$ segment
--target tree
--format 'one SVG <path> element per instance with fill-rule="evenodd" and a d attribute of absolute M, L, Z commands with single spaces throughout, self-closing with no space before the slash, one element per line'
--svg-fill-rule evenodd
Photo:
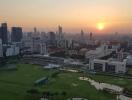
<path fill-rule="evenodd" d="M 30 95 L 27 95 L 27 100 L 38 100 L 40 97 L 39 91 L 36 89 L 29 89 L 31 90 L 27 90 L 27 93 Z"/>
<path fill-rule="evenodd" d="M 53 94 L 57 96 L 57 95 L 60 93 L 56 92 Z"/>
<path fill-rule="evenodd" d="M 52 94 L 48 91 L 44 91 L 42 94 L 44 98 L 49 98 L 51 95 Z"/>
<path fill-rule="evenodd" d="M 26 93 L 33 94 L 39 94 L 39 91 L 36 89 L 31 89 L 26 91 L 28 92 Z"/>
<path fill-rule="evenodd" d="M 64 91 L 61 93 L 63 96 L 66 96 L 67 93 Z"/>
<path fill-rule="evenodd" d="M 64 91 L 60 94 L 63 96 L 63 100 L 66 95 L 66 92 Z"/>

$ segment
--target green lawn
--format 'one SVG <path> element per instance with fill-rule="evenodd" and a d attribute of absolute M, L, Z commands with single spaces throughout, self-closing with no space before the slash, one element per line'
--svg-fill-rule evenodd
<path fill-rule="evenodd" d="M 128 68 L 128 74 L 132 74 L 132 68 Z"/>
<path fill-rule="evenodd" d="M 33 85 L 34 81 L 43 77 L 50 76 L 57 70 L 45 70 L 40 67 L 36 65 L 22 64 L 16 64 L 16 65 L 18 69 L 17 71 L 1 71 L 0 74 L 0 100 L 37 100 L 39 99 L 35 99 L 34 96 L 31 97 L 27 95 L 27 90 L 32 88 L 36 88 L 41 92 L 45 91 L 56 92 L 61 93 L 64 91 L 66 92 L 66 96 L 58 95 L 52 97 L 52 100 L 66 100 L 67 98 L 76 97 L 81 97 L 88 98 L 88 100 L 116 100 L 116 99 L 115 95 L 107 94 L 109 93 L 101 92 L 97 91 L 94 87 L 89 84 L 88 82 L 79 80 L 78 77 L 83 75 L 80 73 L 62 72 L 56 77 L 54 78 L 50 78 L 49 84 L 37 87 L 36 87 Z"/>

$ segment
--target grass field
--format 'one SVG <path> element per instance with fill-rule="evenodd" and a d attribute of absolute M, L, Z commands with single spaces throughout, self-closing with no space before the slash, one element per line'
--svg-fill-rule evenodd
<path fill-rule="evenodd" d="M 75 97 L 83 97 L 88 99 L 89 100 L 116 100 L 116 96 L 103 92 L 98 91 L 92 86 L 88 83 L 89 82 L 79 80 L 78 77 L 82 75 L 81 73 L 61 72 L 63 73 L 57 74 L 59 75 L 53 78 L 50 78 L 49 83 L 46 85 L 36 87 L 33 85 L 34 81 L 43 77 L 49 76 L 49 77 L 57 70 L 45 70 L 40 67 L 36 65 L 22 64 L 16 64 L 18 70 L 14 71 L 1 71 L 0 74 L 0 100 L 39 100 L 37 97 L 37 99 L 33 96 L 29 96 L 26 91 L 32 88 L 36 88 L 37 89 L 41 92 L 46 91 L 62 93 L 63 91 L 67 92 L 65 96 L 59 95 L 53 96 L 51 100 L 67 100 L 68 98 Z"/>
<path fill-rule="evenodd" d="M 126 88 L 131 91 L 132 91 L 132 79 L 124 78 L 122 78 L 111 76 L 97 75 L 88 75 L 88 77 L 90 77 L 95 80 L 101 82 L 112 84 L 113 84 Z"/>
<path fill-rule="evenodd" d="M 131 74 L 132 76 L 132 68 L 128 68 L 128 74 Z"/>

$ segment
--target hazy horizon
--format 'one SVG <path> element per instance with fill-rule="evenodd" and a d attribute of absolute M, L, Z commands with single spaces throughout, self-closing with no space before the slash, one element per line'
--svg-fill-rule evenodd
<path fill-rule="evenodd" d="M 132 23 L 132 14 L 131 10 L 132 8 L 131 3 L 132 5 L 132 0 L 0 0 L 0 23 L 5 22 L 7 22 L 9 27 L 15 26 L 19 26 L 23 27 L 24 31 L 32 31 L 35 26 L 39 29 L 37 30 L 46 31 L 53 31 L 57 30 L 57 26 L 60 25 L 63 27 L 65 32 L 71 32 L 71 33 L 75 32 L 79 32 L 82 28 L 86 33 L 91 31 L 97 33 L 112 33 L 116 32 L 123 33 L 132 33 L 132 27 L 131 29 Z"/>

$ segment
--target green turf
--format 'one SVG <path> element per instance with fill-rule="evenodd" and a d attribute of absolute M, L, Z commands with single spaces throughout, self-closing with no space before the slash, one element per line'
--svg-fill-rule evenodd
<path fill-rule="evenodd" d="M 128 74 L 131 74 L 132 76 L 132 68 L 128 68 Z"/>
<path fill-rule="evenodd" d="M 80 73 L 62 72 L 56 77 L 52 78 L 50 77 L 50 80 L 48 84 L 42 86 L 36 87 L 33 85 L 34 81 L 35 81 L 43 77 L 50 76 L 51 76 L 56 70 L 45 70 L 40 67 L 36 65 L 22 64 L 16 64 L 16 65 L 18 69 L 17 71 L 0 71 L 0 100 L 39 100 L 33 97 L 35 96 L 29 96 L 26 91 L 29 89 L 34 88 L 36 88 L 41 92 L 45 91 L 56 92 L 60 94 L 52 97 L 52 100 L 65 100 L 72 97 L 83 97 L 88 99 L 89 100 L 116 100 L 116 99 L 115 95 L 113 95 L 103 92 L 98 91 L 92 86 L 88 83 L 89 82 L 79 80 L 78 77 L 82 76 L 82 74 Z M 64 96 L 60 95 L 64 90 L 66 92 L 66 96 Z M 101 77 L 95 76 L 100 79 L 104 79 L 105 81 L 109 80 L 104 78 L 106 77 Z M 75 84 L 76 84 L 76 86 L 72 85 Z M 127 83 L 123 83 L 121 84 L 125 84 Z M 110 80 L 112 80 L 111 78 Z M 116 83 L 116 80 L 115 81 Z"/>

